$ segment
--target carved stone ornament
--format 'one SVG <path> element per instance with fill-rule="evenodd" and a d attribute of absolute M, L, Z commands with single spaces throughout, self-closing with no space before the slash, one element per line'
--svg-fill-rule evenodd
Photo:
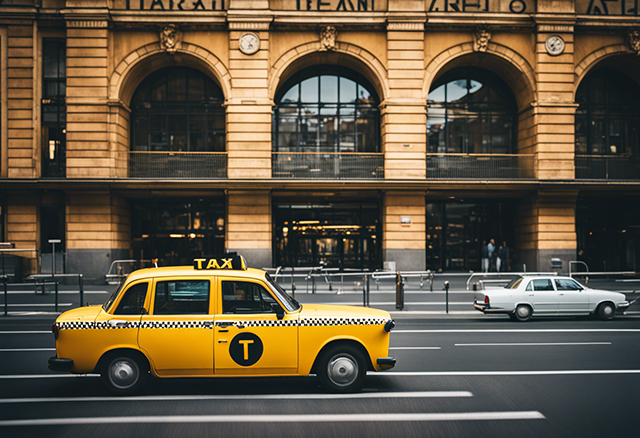
<path fill-rule="evenodd" d="M 177 28 L 173 23 L 162 28 L 159 34 L 160 38 L 160 45 L 167 53 L 171 55 L 175 53 L 178 49 L 179 41 L 180 34 Z"/>
<path fill-rule="evenodd" d="M 488 44 L 491 38 L 491 33 L 486 29 L 479 29 L 475 34 L 474 51 L 479 52 L 487 52 Z"/>
<path fill-rule="evenodd" d="M 640 30 L 638 29 L 633 29 L 628 31 L 627 38 L 630 49 L 636 53 L 636 55 L 640 55 Z"/>
<path fill-rule="evenodd" d="M 326 26 L 320 30 L 321 50 L 327 51 L 334 50 L 336 46 L 337 31 L 335 27 L 331 26 Z"/>

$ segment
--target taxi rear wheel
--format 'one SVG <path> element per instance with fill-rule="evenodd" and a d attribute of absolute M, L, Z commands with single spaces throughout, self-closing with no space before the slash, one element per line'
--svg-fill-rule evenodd
<path fill-rule="evenodd" d="M 133 394 L 143 387 L 147 381 L 149 374 L 149 369 L 148 364 L 144 358 L 139 355 L 131 353 L 115 353 L 106 358 L 105 364 L 102 370 L 101 375 L 106 384 L 113 393 L 124 395 Z"/>
<path fill-rule="evenodd" d="M 319 361 L 317 374 L 323 386 L 329 391 L 339 393 L 345 393 L 358 391 L 362 386 L 366 377 L 367 365 L 363 354 L 356 348 L 345 345 L 338 345 L 325 351 Z"/>

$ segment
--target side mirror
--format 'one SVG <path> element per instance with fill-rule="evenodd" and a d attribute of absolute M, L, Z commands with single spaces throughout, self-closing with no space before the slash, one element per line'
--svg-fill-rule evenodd
<path fill-rule="evenodd" d="M 282 307 L 279 303 L 271 303 L 271 307 L 272 309 L 276 314 L 278 320 L 284 319 L 283 318 L 285 313 L 283 308 Z"/>

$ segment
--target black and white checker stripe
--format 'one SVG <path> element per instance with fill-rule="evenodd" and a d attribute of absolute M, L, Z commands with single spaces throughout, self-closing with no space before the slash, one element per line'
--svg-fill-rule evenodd
<path fill-rule="evenodd" d="M 339 326 L 358 326 L 383 325 L 390 319 L 382 318 L 370 318 L 322 317 L 314 317 L 310 318 L 303 318 L 299 320 L 261 320 L 229 321 L 220 320 L 213 323 L 210 321 L 198 320 L 146 321 L 142 322 L 136 321 L 128 321 L 124 324 L 120 325 L 113 325 L 108 321 L 93 322 L 91 321 L 80 321 L 62 322 L 56 323 L 59 330 L 69 330 L 136 329 L 140 328 L 147 329 L 192 329 L 196 328 L 211 329 L 215 326 L 224 328 L 230 326 L 257 327 L 280 327 L 289 326 L 312 327 Z"/>

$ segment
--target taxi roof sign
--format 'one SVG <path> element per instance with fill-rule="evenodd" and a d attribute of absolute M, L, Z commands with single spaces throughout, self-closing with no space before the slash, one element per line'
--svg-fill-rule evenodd
<path fill-rule="evenodd" d="M 205 258 L 200 258 L 194 259 L 194 268 L 197 270 L 247 270 L 246 262 L 243 256 L 230 254 L 226 256 L 222 256 Z"/>

